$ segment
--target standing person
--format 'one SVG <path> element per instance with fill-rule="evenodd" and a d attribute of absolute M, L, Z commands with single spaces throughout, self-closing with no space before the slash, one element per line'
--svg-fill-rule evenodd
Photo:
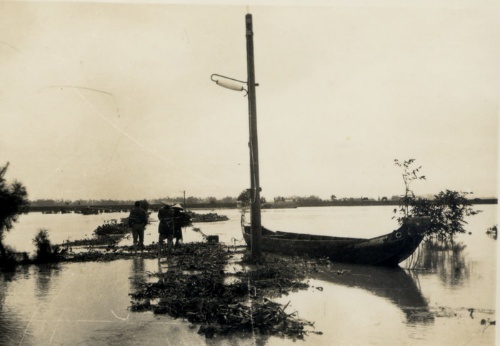
<path fill-rule="evenodd" d="M 174 233 L 174 238 L 176 239 L 174 247 L 179 247 L 181 242 L 182 242 L 183 237 L 182 236 L 182 227 L 188 226 L 190 223 L 190 216 L 187 214 L 183 212 L 183 207 L 179 204 L 178 203 L 172 207 L 173 211 L 174 211 L 173 215 Z"/>
<path fill-rule="evenodd" d="M 173 211 L 170 205 L 163 202 L 162 201 L 163 207 L 159 209 L 158 214 L 159 223 L 158 230 L 159 235 L 158 246 L 158 260 L 161 256 L 161 250 L 164 240 L 167 239 L 167 256 L 170 254 L 173 243 L 174 232 L 173 223 Z"/>
<path fill-rule="evenodd" d="M 142 251 L 144 248 L 144 232 L 148 219 L 146 211 L 141 207 L 141 201 L 136 201 L 133 208 L 131 210 L 128 219 L 128 223 L 132 231 L 134 250 L 137 251 L 138 246 Z"/>

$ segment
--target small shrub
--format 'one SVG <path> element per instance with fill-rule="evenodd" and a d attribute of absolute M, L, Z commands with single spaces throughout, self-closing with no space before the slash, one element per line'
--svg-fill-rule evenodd
<path fill-rule="evenodd" d="M 471 206 L 466 197 L 469 193 L 448 190 L 439 192 L 432 200 L 416 196 L 410 187 L 411 183 L 417 180 L 426 180 L 425 176 L 421 176 L 419 172 L 422 166 L 413 169 L 414 159 L 402 162 L 395 160 L 396 165 L 403 168 L 402 176 L 405 186 L 405 194 L 400 200 L 400 204 L 398 209 L 394 209 L 394 213 L 400 215 L 397 219 L 401 225 L 408 218 L 424 216 L 429 218 L 429 225 L 426 230 L 426 235 L 452 239 L 456 233 L 466 233 L 465 226 L 467 223 L 464 217 L 478 214 L 481 210 L 476 210 Z"/>
<path fill-rule="evenodd" d="M 48 235 L 48 231 L 41 228 L 33 240 L 33 243 L 36 247 L 35 262 L 41 263 L 56 262 L 60 260 L 65 250 L 61 250 L 60 246 L 56 245 L 52 246 Z"/>

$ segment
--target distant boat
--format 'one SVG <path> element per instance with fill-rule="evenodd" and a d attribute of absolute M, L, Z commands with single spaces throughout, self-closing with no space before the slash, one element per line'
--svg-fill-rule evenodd
<path fill-rule="evenodd" d="M 272 231 L 262 226 L 261 248 L 265 252 L 271 252 L 292 255 L 307 256 L 317 258 L 326 257 L 335 262 L 381 266 L 397 266 L 414 252 L 422 241 L 427 222 L 426 218 L 415 218 L 406 220 L 401 227 L 387 234 L 373 238 L 351 238 L 276 231 Z M 251 227 L 242 223 L 243 235 L 246 243 L 250 246 L 251 242 Z"/>

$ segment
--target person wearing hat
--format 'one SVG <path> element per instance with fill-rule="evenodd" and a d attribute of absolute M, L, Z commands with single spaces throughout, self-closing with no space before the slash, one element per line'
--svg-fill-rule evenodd
<path fill-rule="evenodd" d="M 161 251 L 164 239 L 168 240 L 167 241 L 167 255 L 169 255 L 173 246 L 174 228 L 174 222 L 173 218 L 174 216 L 174 212 L 171 206 L 165 202 L 161 202 L 163 206 L 159 209 L 158 214 L 159 223 L 158 230 L 159 235 L 158 246 L 158 260 L 161 256 Z"/>
<path fill-rule="evenodd" d="M 173 212 L 174 210 L 173 219 L 175 244 L 174 247 L 176 248 L 180 246 L 180 242 L 181 243 L 183 238 L 182 235 L 182 227 L 189 225 L 190 221 L 190 216 L 183 212 L 184 208 L 178 203 L 172 206 Z"/>

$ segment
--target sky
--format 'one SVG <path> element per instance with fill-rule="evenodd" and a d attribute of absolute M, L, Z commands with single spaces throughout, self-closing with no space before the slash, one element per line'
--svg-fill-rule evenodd
<path fill-rule="evenodd" d="M 234 2 L 232 6 L 219 2 L 199 1 L 180 6 L 174 2 L 137 3 L 129 2 L 0 2 L 0 165 L 11 163 L 5 179 L 25 184 L 30 199 L 149 199 L 180 196 L 213 197 L 237 196 L 250 185 L 249 170 L 248 98 L 245 93 L 222 88 L 210 79 L 213 73 L 247 81 L 245 14 L 253 15 L 257 113 L 261 195 L 270 201 L 275 196 L 362 197 L 375 198 L 405 194 L 401 170 L 393 161 L 413 159 L 426 179 L 411 185 L 416 194 L 434 194 L 447 189 L 473 193 L 475 197 L 497 197 L 500 58 L 498 7 L 494 1 L 428 1 L 412 2 L 393 0 L 370 5 L 363 1 L 300 1 Z"/>

